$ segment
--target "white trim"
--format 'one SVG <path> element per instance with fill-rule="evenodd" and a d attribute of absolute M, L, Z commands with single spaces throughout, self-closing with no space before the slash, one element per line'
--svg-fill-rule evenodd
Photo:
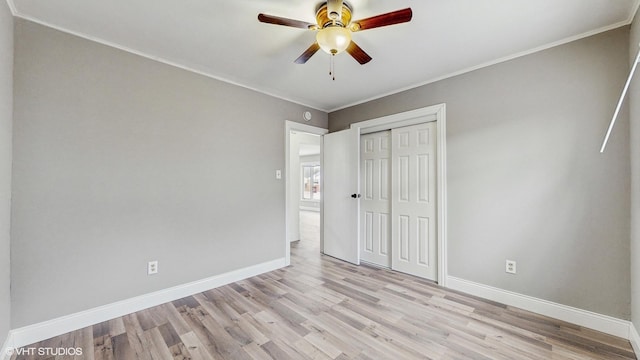
<path fill-rule="evenodd" d="M 303 132 L 321 136 L 328 133 L 328 130 L 322 128 L 296 122 L 287 120 L 285 120 L 285 127 L 284 131 L 285 143 L 285 169 L 284 173 L 285 185 L 285 235 L 284 239 L 285 247 L 285 267 L 290 265 L 290 255 L 289 226 L 289 213 L 294 210 L 289 208 L 289 196 L 290 198 L 289 189 L 289 170 L 291 166 L 290 161 L 290 131 L 296 131 Z M 321 194 L 320 207 L 320 250 L 323 251 L 323 209 L 324 207 Z M 320 163 L 322 164 L 323 149 L 322 140 L 320 143 Z M 321 189 L 323 188 L 321 176 Z M 297 211 L 300 209 L 294 209 Z"/>
<path fill-rule="evenodd" d="M 493 60 L 474 66 L 469 67 L 427 80 L 396 89 L 380 94 L 361 100 L 327 110 L 326 111 L 330 113 L 372 101 L 409 90 L 450 78 L 512 60 L 529 55 L 555 47 L 615 29 L 628 25 L 631 23 L 628 19 L 614 24 L 563 39 L 534 48 Z M 633 14 L 629 17 L 633 18 Z"/>
<path fill-rule="evenodd" d="M 301 105 L 325 112 L 330 113 L 415 88 L 460 75 L 511 60 L 555 47 L 564 44 L 601 33 L 631 24 L 640 4 L 639 0 L 635 2 L 631 12 L 626 20 L 580 34 L 569 37 L 531 49 L 480 64 L 434 78 L 389 91 L 372 97 L 339 106 L 334 108 L 328 109 L 321 108 L 315 105 L 307 104 L 289 97 L 253 87 L 216 75 L 184 65 L 156 56 L 152 55 L 108 41 L 86 34 L 68 29 L 31 16 L 20 13 L 16 8 L 13 0 L 6 0 L 14 17 L 17 17 L 54 29 L 111 47 L 169 65 L 204 76 L 248 89 L 264 94 Z"/>
<path fill-rule="evenodd" d="M 394 114 L 386 116 L 354 123 L 349 126 L 353 128 L 359 127 L 361 135 L 387 130 L 394 128 L 415 125 L 427 122 L 440 120 L 437 117 L 445 114 L 442 111 L 445 105 L 444 104 L 440 104 L 413 110 Z"/>
<path fill-rule="evenodd" d="M 314 105 L 309 104 L 272 92 L 254 87 L 217 75 L 185 65 L 181 64 L 177 62 L 130 48 L 122 45 L 80 32 L 74 31 L 39 19 L 34 17 L 16 12 L 13 16 L 47 27 L 91 41 L 152 60 L 206 77 L 244 88 L 263 94 L 323 112 L 327 111 Z"/>
<path fill-rule="evenodd" d="M 632 322 L 630 322 L 629 325 L 629 340 L 631 344 L 636 355 L 636 356 L 640 356 L 640 336 L 638 333 L 636 328 Z"/>
<path fill-rule="evenodd" d="M 444 287 L 447 287 L 447 278 L 448 274 L 447 265 L 448 254 L 447 247 L 448 242 L 447 227 L 447 206 L 448 202 L 447 195 L 447 181 L 446 126 L 446 104 L 443 104 L 436 114 L 437 120 L 436 124 L 437 130 L 437 208 L 438 217 L 437 221 L 438 261 L 438 284 Z"/>
<path fill-rule="evenodd" d="M 328 133 L 328 129 L 326 129 L 297 122 L 293 121 L 285 120 L 285 126 L 289 128 L 290 131 L 298 131 L 312 134 L 320 136 Z"/>
<path fill-rule="evenodd" d="M 285 266 L 285 258 L 273 260 L 192 282 L 113 303 L 50 320 L 16 329 L 10 332 L 12 347 L 16 348 L 32 344 L 53 337 L 105 321 L 188 296 L 281 268 Z"/>
<path fill-rule="evenodd" d="M 437 153 L 437 197 L 438 229 L 437 233 L 438 263 L 438 269 L 437 282 L 442 286 L 446 286 L 447 282 L 447 234 L 446 230 L 447 226 L 447 200 L 446 153 L 446 104 L 443 103 L 435 105 L 355 123 L 351 124 L 349 128 L 360 128 L 360 135 L 401 127 L 415 125 L 427 122 L 436 121 L 437 127 L 437 144 L 438 148 Z"/>
<path fill-rule="evenodd" d="M 522 309 L 564 321 L 626 339 L 630 339 L 630 322 L 609 316 L 529 296 L 462 279 L 449 275 L 447 283 L 449 288 Z"/>

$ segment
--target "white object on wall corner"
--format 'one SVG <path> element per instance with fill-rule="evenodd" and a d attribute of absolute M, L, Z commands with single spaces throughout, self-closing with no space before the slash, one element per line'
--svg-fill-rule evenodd
<path fill-rule="evenodd" d="M 16 329 L 10 331 L 9 336 L 5 345 L 10 344 L 12 348 L 18 348 L 105 321 L 148 308 L 169 302 L 188 296 L 278 269 L 286 266 L 284 257 L 217 275 L 204 279 L 180 285 L 128 299 L 46 321 Z M 4 353 L 0 355 L 0 360 L 4 360 Z"/>
<path fill-rule="evenodd" d="M 626 82 L 618 102 L 604 139 L 599 153 L 603 153 L 606 147 L 609 138 L 616 121 L 623 102 L 638 64 L 640 60 L 640 49 L 637 54 Z"/>
<path fill-rule="evenodd" d="M 630 328 L 631 322 L 605 315 L 525 295 L 451 276 L 448 276 L 447 287 L 456 290 L 511 306 L 516 307 L 539 314 L 595 330 L 626 339 L 631 339 Z"/>
<path fill-rule="evenodd" d="M 631 321 L 630 323 L 629 336 L 629 340 L 637 357 L 640 356 L 640 336 L 637 331 L 635 326 Z"/>
<path fill-rule="evenodd" d="M 13 16 L 17 16 L 17 10 L 15 4 L 13 0 L 6 0 L 7 4 Z M 1 356 L 0 359 L 1 360 L 2 360 Z"/>

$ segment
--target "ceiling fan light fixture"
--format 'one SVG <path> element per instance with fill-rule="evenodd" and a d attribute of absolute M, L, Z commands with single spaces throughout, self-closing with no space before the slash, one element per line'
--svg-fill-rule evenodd
<path fill-rule="evenodd" d="M 408 22 L 412 19 L 412 9 L 408 8 L 381 14 L 351 22 L 352 8 L 346 0 L 326 0 L 316 7 L 316 24 L 303 21 L 260 13 L 257 20 L 264 23 L 317 31 L 316 41 L 293 61 L 297 64 L 304 64 L 320 49 L 331 55 L 331 70 L 329 74 L 333 74 L 333 63 L 334 55 L 342 52 L 346 52 L 361 65 L 366 64 L 373 59 L 351 39 L 351 33 L 371 29 Z"/>
<path fill-rule="evenodd" d="M 334 55 L 345 51 L 351 42 L 351 32 L 346 28 L 339 26 L 329 26 L 317 31 L 316 40 L 322 50 L 329 54 Z"/>

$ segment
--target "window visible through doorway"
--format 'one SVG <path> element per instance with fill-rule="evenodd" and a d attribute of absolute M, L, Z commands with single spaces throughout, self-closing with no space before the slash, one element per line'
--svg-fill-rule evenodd
<path fill-rule="evenodd" d="M 316 164 L 311 165 L 303 164 L 302 167 L 302 199 L 307 200 L 320 200 L 320 166 Z"/>

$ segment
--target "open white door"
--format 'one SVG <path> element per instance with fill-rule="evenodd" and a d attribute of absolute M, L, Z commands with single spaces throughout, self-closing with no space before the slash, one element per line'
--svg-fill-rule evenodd
<path fill-rule="evenodd" d="M 359 220 L 359 153 L 360 131 L 358 127 L 350 129 L 323 135 L 323 162 L 322 166 L 323 176 L 324 225 L 323 223 L 324 249 L 324 254 L 355 264 L 359 264 L 360 258 L 358 242 L 360 225 Z"/>

